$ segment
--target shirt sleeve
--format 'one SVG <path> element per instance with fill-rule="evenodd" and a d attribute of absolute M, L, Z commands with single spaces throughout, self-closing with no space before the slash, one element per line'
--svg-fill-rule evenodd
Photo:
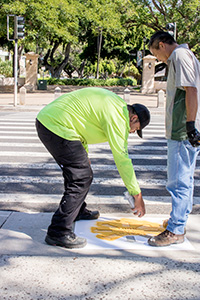
<path fill-rule="evenodd" d="M 181 49 L 178 50 L 180 51 L 177 51 L 175 60 L 174 60 L 176 76 L 176 83 L 175 81 L 176 87 L 181 89 L 185 87 L 196 87 L 196 74 L 194 66 L 194 62 L 192 56 L 192 55 L 189 50 Z"/>
<path fill-rule="evenodd" d="M 129 131 L 125 122 L 121 122 L 119 127 L 116 123 L 106 123 L 104 129 L 107 136 L 108 140 L 114 159 L 116 165 L 120 175 L 130 195 L 136 195 L 140 193 L 141 191 L 138 183 L 136 177 L 132 162 L 128 155 L 128 145 L 127 140 Z"/>

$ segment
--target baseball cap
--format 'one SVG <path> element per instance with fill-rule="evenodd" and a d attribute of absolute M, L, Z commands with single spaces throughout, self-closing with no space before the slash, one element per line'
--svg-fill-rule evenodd
<path fill-rule="evenodd" d="M 133 108 L 139 119 L 140 123 L 140 130 L 137 130 L 137 132 L 138 136 L 142 138 L 142 129 L 149 124 L 150 120 L 150 113 L 146 106 L 145 106 L 141 104 L 136 103 L 132 105 Z"/>

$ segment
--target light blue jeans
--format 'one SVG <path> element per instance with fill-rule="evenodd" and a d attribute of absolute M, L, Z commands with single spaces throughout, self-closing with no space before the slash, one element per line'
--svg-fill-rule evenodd
<path fill-rule="evenodd" d="M 172 209 L 168 223 L 167 229 L 172 232 L 176 234 L 183 234 L 186 224 L 188 216 L 192 209 L 193 202 L 194 176 L 194 171 L 195 169 L 197 156 L 200 150 L 200 147 L 196 148 L 192 147 L 188 140 L 180 141 L 168 140 L 168 156 L 167 171 L 168 181 L 166 187 L 170 194 L 172 199 Z"/>

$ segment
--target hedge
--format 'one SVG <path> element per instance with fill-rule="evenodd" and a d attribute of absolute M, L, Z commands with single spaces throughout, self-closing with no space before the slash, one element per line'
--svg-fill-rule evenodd
<path fill-rule="evenodd" d="M 72 79 L 64 79 L 48 78 L 47 81 L 48 81 L 48 85 L 65 85 L 84 86 L 133 86 L 137 85 L 137 81 L 136 79 L 128 78 L 110 78 L 105 80 L 103 79 L 78 79 L 80 78 Z"/>

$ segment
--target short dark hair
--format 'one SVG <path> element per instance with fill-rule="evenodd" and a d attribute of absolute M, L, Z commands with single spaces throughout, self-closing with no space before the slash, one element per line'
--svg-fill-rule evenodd
<path fill-rule="evenodd" d="M 128 110 L 131 114 L 135 115 L 133 114 L 137 115 L 135 110 L 132 105 L 127 105 Z"/>
<path fill-rule="evenodd" d="M 159 48 L 159 42 L 161 42 L 171 45 L 175 43 L 176 43 L 176 42 L 172 35 L 171 35 L 167 32 L 163 31 L 159 31 L 155 33 L 151 36 L 149 43 L 149 48 L 153 48 L 158 50 Z"/>

